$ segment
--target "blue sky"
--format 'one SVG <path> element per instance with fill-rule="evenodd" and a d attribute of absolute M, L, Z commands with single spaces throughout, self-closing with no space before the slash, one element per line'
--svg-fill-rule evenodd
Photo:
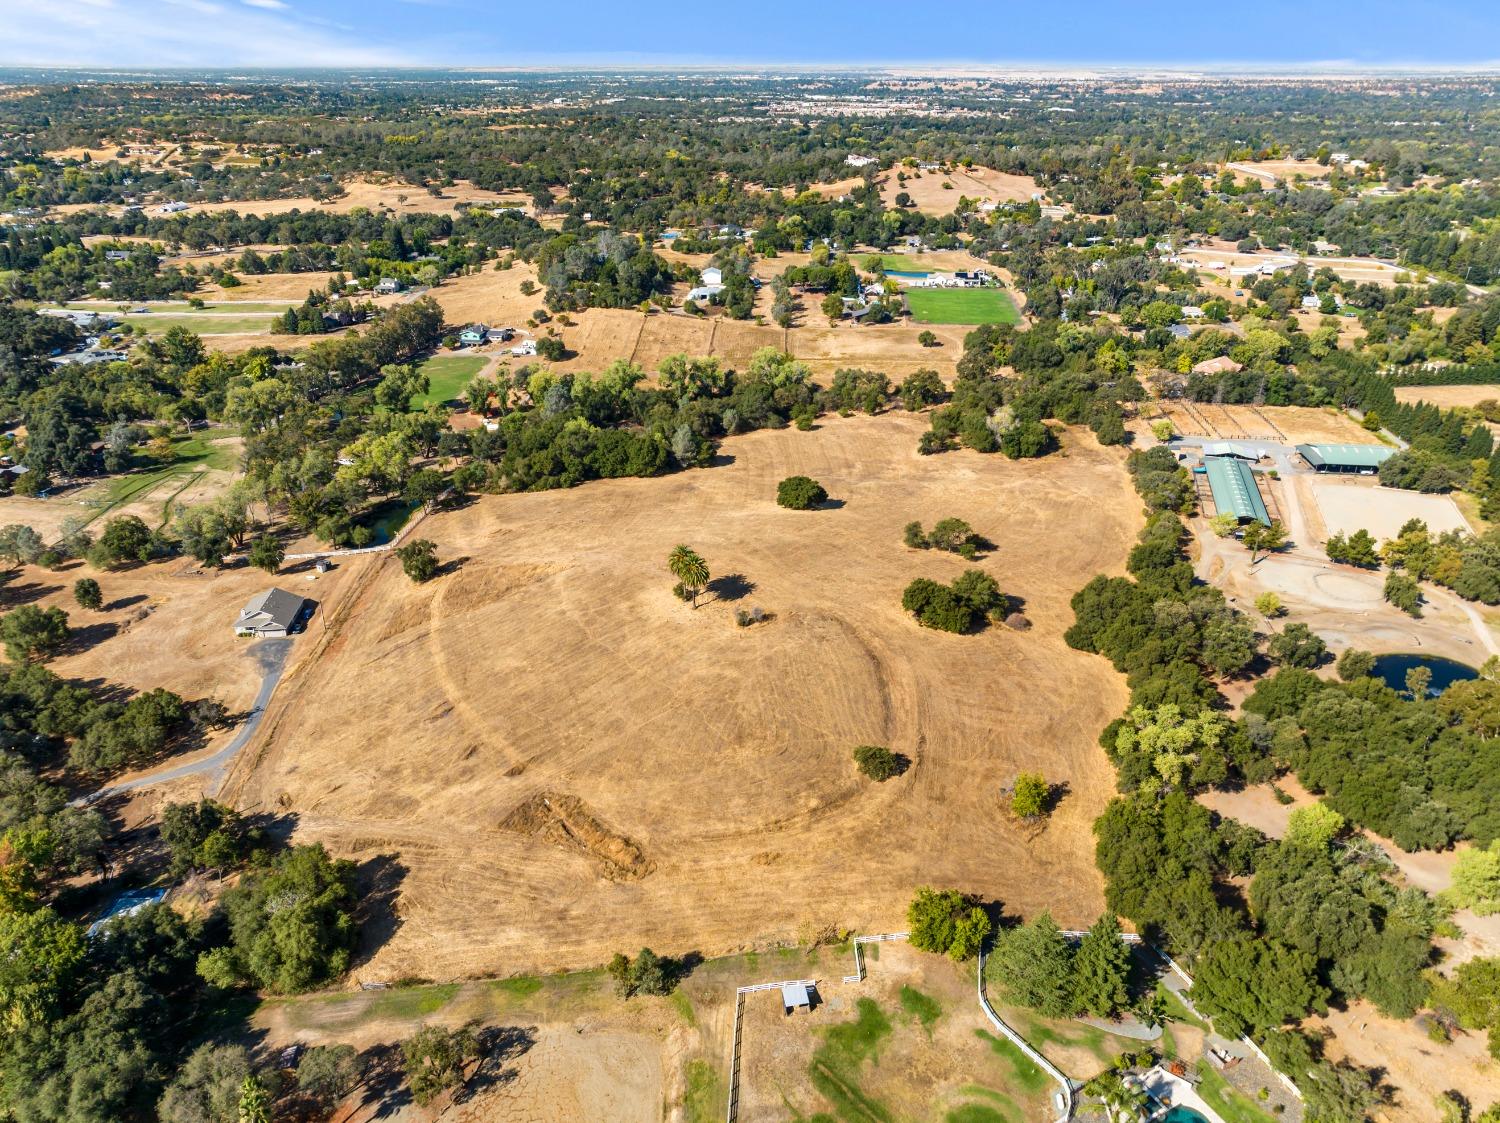
<path fill-rule="evenodd" d="M 1076 0 L 1064 3 L 906 0 L 720 2 L 569 0 L 554 3 L 469 0 L 0 0 L 0 65 L 243 66 L 637 64 L 770 62 L 859 64 L 880 62 L 1198 64 L 1488 65 L 1500 58 L 1500 1 L 1484 0 Z"/>

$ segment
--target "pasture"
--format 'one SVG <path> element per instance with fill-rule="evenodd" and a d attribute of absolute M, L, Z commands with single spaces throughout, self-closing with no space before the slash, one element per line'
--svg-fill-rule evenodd
<path fill-rule="evenodd" d="M 814 432 L 764 431 L 725 441 L 720 466 L 650 479 L 607 480 L 564 491 L 482 497 L 464 509 L 428 517 L 421 530 L 456 571 L 415 586 L 388 555 L 359 560 L 367 575 L 345 608 L 328 613 L 319 651 L 273 700 L 269 736 L 225 788 L 239 808 L 294 817 L 297 837 L 358 859 L 399 854 L 401 924 L 358 972 L 362 978 L 458 977 L 602 962 L 622 946 L 718 953 L 795 938 L 811 925 L 889 931 L 919 883 L 974 890 L 1023 913 L 1051 907 L 1065 923 L 1088 923 L 1103 905 L 1089 826 L 1114 790 L 1097 731 L 1126 704 L 1126 686 L 1105 661 L 1066 647 L 1070 596 L 1097 572 L 1120 572 L 1141 518 L 1117 449 L 1102 449 L 1082 430 L 1065 434 L 1066 456 L 1019 463 L 967 451 L 925 458 L 915 451 L 926 418 L 897 411 L 881 417 L 826 418 Z M 902 546 L 903 525 L 953 515 L 1001 545 L 981 565 L 1024 603 L 1034 628 L 955 636 L 921 629 L 900 607 L 902 589 L 918 575 L 951 580 L 968 567 L 959 559 Z M 1001 789 L 1022 768 L 1038 768 L 1069 793 L 1041 832 L 1010 822 Z M 706 557 L 717 581 L 696 610 L 673 597 L 664 558 L 681 541 Z M 776 481 L 798 472 L 820 479 L 841 508 L 792 513 L 775 506 Z M 878 786 L 858 775 L 850 753 L 860 743 L 886 744 L 912 761 L 908 774 Z M 735 610 L 760 606 L 771 619 L 738 628 Z"/>
<path fill-rule="evenodd" d="M 969 289 L 909 289 L 906 294 L 913 320 L 923 324 L 949 324 L 974 325 L 995 323 L 1014 324 L 1019 323 L 1020 315 L 1008 294 L 999 288 L 973 288 Z"/>
<path fill-rule="evenodd" d="M 420 410 L 429 404 L 442 404 L 461 399 L 464 389 L 485 366 L 489 359 L 482 355 L 447 355 L 429 358 L 422 363 L 420 369 L 429 379 L 429 391 L 412 399 L 412 410 Z"/>

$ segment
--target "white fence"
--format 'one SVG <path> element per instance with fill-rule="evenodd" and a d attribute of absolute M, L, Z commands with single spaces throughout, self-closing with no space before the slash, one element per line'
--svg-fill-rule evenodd
<path fill-rule="evenodd" d="M 863 982 L 865 978 L 865 970 L 862 951 L 862 945 L 866 943 L 877 943 L 891 941 L 906 940 L 910 933 L 904 932 L 854 937 L 853 946 L 856 969 L 856 974 L 844 977 L 843 982 L 848 983 L 856 983 Z"/>
<path fill-rule="evenodd" d="M 980 1005 L 988 1018 L 998 1031 L 1015 1045 L 1021 1052 L 1059 1085 L 1061 1102 L 1057 1123 L 1064 1123 L 1071 1118 L 1074 1106 L 1074 1091 L 1072 1083 L 1066 1075 L 999 1017 L 987 999 L 984 978 L 985 955 L 981 949 L 978 961 L 977 982 L 977 992 Z"/>
<path fill-rule="evenodd" d="M 779 989 L 786 986 L 802 986 L 811 990 L 816 990 L 817 981 L 809 979 L 766 982 L 737 988 L 732 1035 L 728 1100 L 726 1114 L 726 1123 L 736 1123 L 739 1107 L 739 1090 L 740 1062 L 745 996 L 749 994 Z"/>

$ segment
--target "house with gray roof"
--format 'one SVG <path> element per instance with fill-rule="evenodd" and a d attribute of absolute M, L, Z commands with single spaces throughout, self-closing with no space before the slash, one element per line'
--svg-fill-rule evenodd
<path fill-rule="evenodd" d="M 242 610 L 234 625 L 235 635 L 260 638 L 271 637 L 286 637 L 300 622 L 308 605 L 306 599 L 282 589 L 273 587 L 251 598 Z"/>

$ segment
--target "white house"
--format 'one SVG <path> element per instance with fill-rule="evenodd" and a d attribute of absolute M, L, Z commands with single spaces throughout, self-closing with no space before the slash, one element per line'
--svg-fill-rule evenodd
<path fill-rule="evenodd" d="M 700 274 L 701 281 L 704 286 L 713 287 L 722 286 L 723 282 L 723 274 L 720 268 L 711 266 L 702 270 Z"/>
<path fill-rule="evenodd" d="M 189 204 L 181 201 L 174 201 L 163 205 L 158 208 L 158 212 L 162 214 L 171 214 L 183 212 L 189 209 Z"/>
<path fill-rule="evenodd" d="M 1321 305 L 1321 298 L 1314 294 L 1308 294 L 1303 297 L 1301 301 L 1301 306 L 1304 310 L 1315 311 L 1319 309 Z"/>
<path fill-rule="evenodd" d="M 876 162 L 876 158 L 853 153 L 846 156 L 846 164 L 851 167 L 860 168 L 867 166 Z"/>
<path fill-rule="evenodd" d="M 699 303 L 707 302 L 724 290 L 724 285 L 703 285 L 692 289 L 687 295 L 686 299 Z"/>
<path fill-rule="evenodd" d="M 535 340 L 526 340 L 516 346 L 511 348 L 510 354 L 515 357 L 535 356 L 537 353 L 537 346 Z"/>
<path fill-rule="evenodd" d="M 1185 319 L 1201 319 L 1204 315 L 1202 307 L 1191 305 L 1182 306 L 1182 314 Z"/>
<path fill-rule="evenodd" d="M 402 283 L 399 279 L 391 277 L 386 277 L 381 279 L 375 287 L 375 292 L 379 294 L 392 294 L 399 293 L 403 287 Z"/>

